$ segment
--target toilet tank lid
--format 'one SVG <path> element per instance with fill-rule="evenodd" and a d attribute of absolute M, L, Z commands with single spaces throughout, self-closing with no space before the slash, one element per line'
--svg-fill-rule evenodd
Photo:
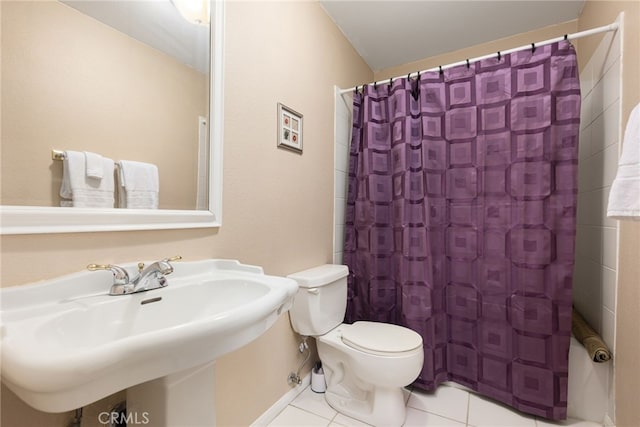
<path fill-rule="evenodd" d="M 328 264 L 320 266 L 294 273 L 286 276 L 296 281 L 300 287 L 307 288 L 323 286 L 345 277 L 348 275 L 348 267 L 344 265 Z"/>

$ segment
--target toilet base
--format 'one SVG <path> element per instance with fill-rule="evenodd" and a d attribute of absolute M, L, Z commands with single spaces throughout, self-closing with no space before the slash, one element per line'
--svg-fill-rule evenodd
<path fill-rule="evenodd" d="M 404 424 L 406 416 L 406 409 L 404 393 L 402 388 L 376 388 L 363 394 L 361 399 L 355 398 L 352 393 L 345 392 L 338 386 L 333 391 L 331 386 L 325 391 L 325 398 L 328 404 L 339 413 L 361 421 L 372 426 L 399 427 Z"/>
<path fill-rule="evenodd" d="M 365 352 L 345 344 L 342 338 L 343 332 L 352 325 L 342 324 L 329 332 L 317 338 L 317 346 L 319 357 L 322 362 L 327 384 L 325 395 L 327 403 L 337 411 L 345 415 L 374 426 L 387 427 L 400 427 L 405 422 L 406 414 L 404 387 L 412 383 L 419 374 L 423 364 L 424 356 L 422 346 L 402 352 L 386 355 Z"/>

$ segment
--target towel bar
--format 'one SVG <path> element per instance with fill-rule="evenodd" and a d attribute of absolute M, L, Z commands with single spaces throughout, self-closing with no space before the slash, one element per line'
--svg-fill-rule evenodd
<path fill-rule="evenodd" d="M 66 158 L 66 154 L 65 152 L 60 150 L 52 149 L 51 152 L 51 156 L 52 160 L 63 160 Z"/>
<path fill-rule="evenodd" d="M 66 154 L 65 151 L 53 149 L 51 151 L 51 156 L 52 160 L 62 161 L 66 158 Z M 113 167 L 118 168 L 119 164 L 115 162 Z"/>

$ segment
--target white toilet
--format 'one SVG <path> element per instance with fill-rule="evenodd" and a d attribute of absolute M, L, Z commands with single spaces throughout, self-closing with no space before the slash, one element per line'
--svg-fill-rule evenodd
<path fill-rule="evenodd" d="M 293 329 L 301 335 L 315 337 L 327 384 L 325 396 L 327 401 L 336 411 L 374 426 L 400 426 L 404 424 L 406 412 L 403 387 L 413 382 L 421 372 L 424 356 L 421 336 L 412 330 L 400 326 L 376 322 L 356 322 L 352 324 L 343 324 L 347 301 L 347 281 L 348 267 L 341 265 L 324 265 L 287 276 L 300 284 L 290 312 Z"/>

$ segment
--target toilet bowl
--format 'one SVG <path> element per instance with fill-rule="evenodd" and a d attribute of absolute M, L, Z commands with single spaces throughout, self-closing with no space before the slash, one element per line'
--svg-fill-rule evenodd
<path fill-rule="evenodd" d="M 319 357 L 322 362 L 327 385 L 325 396 L 327 403 L 340 413 L 374 426 L 402 426 L 405 420 L 406 412 L 403 388 L 415 381 L 422 368 L 424 356 L 421 336 L 408 328 L 379 322 L 356 322 L 352 324 L 342 324 L 346 310 L 347 266 L 325 265 L 287 276 L 298 282 L 299 288 L 290 311 L 291 322 L 294 330 L 304 336 L 316 337 Z"/>
<path fill-rule="evenodd" d="M 324 335 L 317 338 L 318 353 L 324 367 L 327 388 L 325 395 L 327 403 L 337 411 L 374 426 L 400 426 L 404 423 L 406 415 L 405 400 L 403 387 L 413 382 L 420 373 L 423 363 L 422 339 L 418 334 L 406 328 L 382 323 L 368 322 L 357 322 L 352 325 L 342 324 Z M 378 332 L 378 338 L 375 345 L 368 345 L 366 337 L 363 341 L 365 345 L 373 348 L 364 347 L 359 334 L 366 326 L 368 334 Z M 398 341 L 389 346 L 387 340 L 396 341 L 399 334 L 406 339 L 404 347 L 400 347 Z M 350 339 L 349 331 L 358 338 L 353 341 L 345 339 L 345 335 Z"/>

